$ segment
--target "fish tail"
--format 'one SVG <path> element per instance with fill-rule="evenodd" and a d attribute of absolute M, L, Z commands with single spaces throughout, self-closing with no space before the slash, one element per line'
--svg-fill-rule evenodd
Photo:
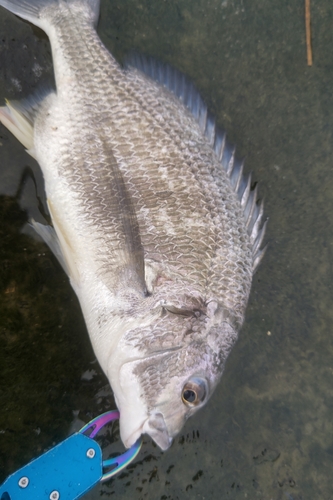
<path fill-rule="evenodd" d="M 19 17 L 28 21 L 44 30 L 47 34 L 48 21 L 47 8 L 52 6 L 62 8 L 60 7 L 70 8 L 71 4 L 75 4 L 85 8 L 86 12 L 91 20 L 92 24 L 97 24 L 99 14 L 100 0 L 0 0 L 0 5 Z"/>

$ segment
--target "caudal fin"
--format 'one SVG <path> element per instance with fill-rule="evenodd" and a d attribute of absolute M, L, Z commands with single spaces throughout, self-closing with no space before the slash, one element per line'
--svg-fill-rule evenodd
<path fill-rule="evenodd" d="M 57 8 L 60 4 L 59 0 L 0 0 L 0 5 L 14 14 L 34 24 L 47 32 L 47 14 L 45 18 L 45 8 L 53 6 Z M 71 4 L 80 4 L 85 8 L 86 8 L 92 23 L 96 25 L 99 15 L 99 10 L 100 0 L 67 0 L 67 2 L 62 2 L 63 6 L 67 4 L 69 9 Z"/>

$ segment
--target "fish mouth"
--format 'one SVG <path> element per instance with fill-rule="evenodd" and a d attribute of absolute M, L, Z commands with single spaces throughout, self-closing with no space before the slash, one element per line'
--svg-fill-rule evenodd
<path fill-rule="evenodd" d="M 130 448 L 139 438 L 142 434 L 146 434 L 150 436 L 156 444 L 160 447 L 162 451 L 166 451 L 171 445 L 173 441 L 173 437 L 170 437 L 163 415 L 160 413 L 154 413 L 149 417 L 133 432 L 126 436 L 122 436 L 123 442 L 126 448 Z M 122 418 L 120 424 L 121 435 L 123 434 L 122 429 Z"/>
<path fill-rule="evenodd" d="M 167 421 L 162 412 L 157 408 L 149 408 L 146 401 L 142 398 L 141 391 L 141 387 L 136 377 L 133 377 L 133 368 L 141 359 L 123 363 L 119 371 L 118 385 L 119 391 L 114 391 L 115 400 L 120 413 L 120 436 L 126 448 L 130 448 L 142 434 L 148 434 L 159 447 L 164 451 L 168 449 L 172 443 L 174 434 L 170 428 L 168 431 Z"/>
<path fill-rule="evenodd" d="M 148 418 L 144 424 L 142 429 L 142 433 L 148 434 L 163 451 L 165 451 L 171 446 L 173 439 L 169 434 L 163 415 L 160 413 L 154 413 Z"/>
<path fill-rule="evenodd" d="M 169 351 L 162 351 L 143 357 L 138 357 L 130 359 L 120 364 L 117 368 L 118 373 L 116 380 L 112 385 L 117 406 L 120 412 L 120 436 L 126 448 L 130 448 L 142 434 L 148 434 L 159 447 L 164 451 L 170 447 L 176 433 L 172 426 L 168 429 L 169 418 L 156 407 L 151 408 L 147 400 L 145 400 L 139 378 L 134 373 L 135 368 L 140 366 L 141 363 L 145 363 L 151 359 L 162 358 L 167 355 Z M 108 377 L 111 383 L 114 368 L 114 360 L 111 359 Z M 172 351 L 181 349 L 181 346 L 172 347 Z"/>

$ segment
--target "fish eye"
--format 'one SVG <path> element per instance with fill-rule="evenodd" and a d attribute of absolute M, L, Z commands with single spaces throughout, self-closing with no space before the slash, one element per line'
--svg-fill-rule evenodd
<path fill-rule="evenodd" d="M 182 400 L 184 404 L 190 407 L 194 407 L 200 404 L 205 400 L 207 391 L 206 388 L 206 382 L 202 379 L 196 378 L 198 377 L 194 377 L 187 381 L 183 388 L 182 393 Z"/>

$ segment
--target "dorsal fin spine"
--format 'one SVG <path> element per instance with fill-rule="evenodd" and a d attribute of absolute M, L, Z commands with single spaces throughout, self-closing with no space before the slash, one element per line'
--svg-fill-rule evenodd
<path fill-rule="evenodd" d="M 253 246 L 253 250 L 254 254 L 258 251 L 262 243 L 265 233 L 267 223 L 267 219 L 258 233 Z"/>
<path fill-rule="evenodd" d="M 221 160 L 223 156 L 224 148 L 226 140 L 226 134 L 224 133 L 216 133 L 215 136 L 214 146 L 214 150 L 216 154 L 219 161 L 221 162 Z"/>
<path fill-rule="evenodd" d="M 233 188 L 238 195 L 238 192 L 242 177 L 243 177 L 244 162 L 243 160 L 240 162 L 235 164 L 235 165 L 231 174 L 231 180 L 233 184 Z"/>
<path fill-rule="evenodd" d="M 248 227 L 248 231 L 251 239 L 252 244 L 255 238 L 254 236 L 253 238 L 255 226 L 258 233 L 259 226 L 256 224 L 260 224 L 261 219 L 263 210 L 263 203 L 262 201 L 260 202 L 256 202 L 254 206 L 254 210 L 251 219 L 251 221 Z"/>
<path fill-rule="evenodd" d="M 249 173 L 247 179 L 246 187 L 245 188 L 241 198 L 241 205 L 243 209 L 244 211 L 248 200 L 249 195 L 251 186 L 252 173 Z"/>

